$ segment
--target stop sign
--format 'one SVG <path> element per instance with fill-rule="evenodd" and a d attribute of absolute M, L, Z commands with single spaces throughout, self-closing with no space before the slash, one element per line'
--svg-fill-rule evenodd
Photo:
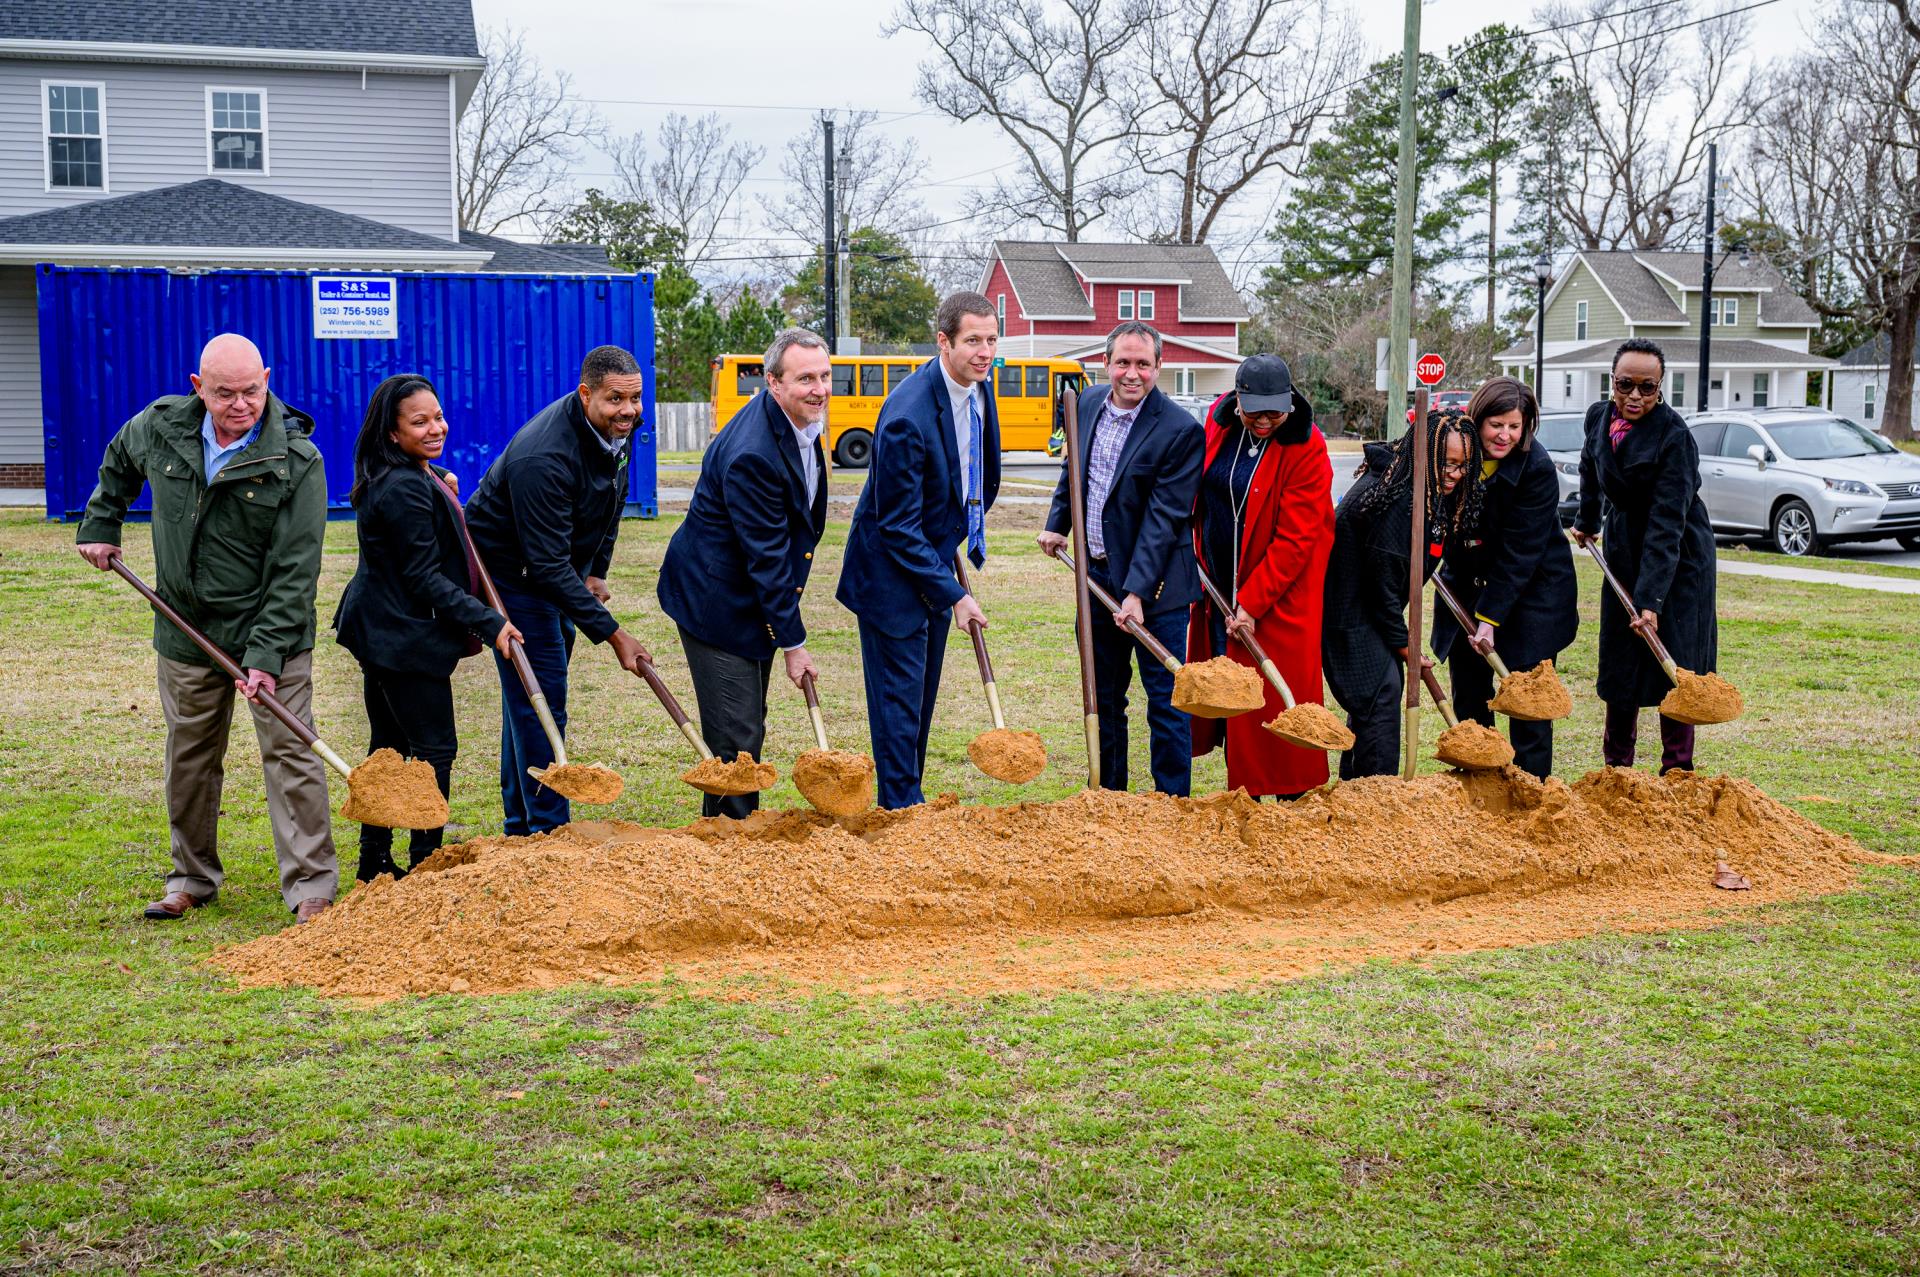
<path fill-rule="evenodd" d="M 1444 360 L 1438 353 L 1426 353 L 1421 356 L 1415 366 L 1415 374 L 1418 381 L 1422 384 L 1430 387 L 1439 384 L 1446 376 L 1446 365 Z"/>

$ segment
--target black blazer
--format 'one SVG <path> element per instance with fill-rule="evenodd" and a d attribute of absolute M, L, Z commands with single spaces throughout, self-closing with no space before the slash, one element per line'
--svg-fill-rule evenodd
<path fill-rule="evenodd" d="M 1605 558 L 1639 607 L 1659 615 L 1658 635 L 1677 664 L 1700 674 L 1715 670 L 1717 658 L 1716 546 L 1706 508 L 1701 498 L 1698 447 L 1681 417 L 1666 404 L 1658 405 L 1626 434 L 1617 452 L 1610 443 L 1611 404 L 1604 400 L 1588 410 L 1582 459 L 1580 508 L 1576 524 L 1582 531 L 1602 534 Z M 1627 613 L 1602 582 L 1597 693 L 1609 703 L 1657 705 L 1672 686 L 1642 639 L 1629 629 Z"/>
<path fill-rule="evenodd" d="M 1495 622 L 1495 647 L 1511 669 L 1530 668 L 1542 660 L 1554 658 L 1574 640 L 1578 623 L 1576 579 L 1572 556 L 1558 518 L 1559 478 L 1550 455 L 1538 444 L 1528 451 L 1508 453 L 1484 485 L 1479 529 L 1465 546 L 1450 553 L 1439 574 L 1469 614 Z M 1466 644 L 1454 647 L 1461 631 L 1451 611 L 1439 604 L 1432 625 L 1432 649 L 1441 660 L 1459 654 L 1479 659 Z"/>
<path fill-rule="evenodd" d="M 807 637 L 799 606 L 827 514 L 828 486 L 821 441 L 811 444 L 818 485 L 814 500 L 807 500 L 801 454 L 789 419 L 770 393 L 762 391 L 736 413 L 706 450 L 685 520 L 672 536 L 657 581 L 657 597 L 663 610 L 697 639 L 747 660 L 771 660 L 776 647 L 801 646 Z"/>
<path fill-rule="evenodd" d="M 371 477 L 357 512 L 358 565 L 344 593 L 334 621 L 338 641 L 364 665 L 402 672 L 447 677 L 463 657 L 470 635 L 492 642 L 503 626 L 503 618 L 469 592 L 468 562 L 450 502 L 421 469 L 399 466 Z"/>
<path fill-rule="evenodd" d="M 1138 594 L 1148 614 L 1186 608 L 1199 598 L 1200 590 L 1191 544 L 1193 512 L 1205 456 L 1205 435 L 1193 418 L 1156 388 L 1144 400 L 1120 454 L 1100 522 L 1110 577 L 1121 595 Z M 1090 483 L 1091 452 L 1096 427 L 1111 387 L 1102 385 L 1085 389 L 1078 403 L 1083 483 Z M 1065 535 L 1071 527 L 1067 468 L 1063 465 L 1046 525 L 1048 530 Z"/>

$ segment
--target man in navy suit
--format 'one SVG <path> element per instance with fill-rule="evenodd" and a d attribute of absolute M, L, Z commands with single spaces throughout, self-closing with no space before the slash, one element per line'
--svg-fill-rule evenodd
<path fill-rule="evenodd" d="M 1122 602 L 1111 626 L 1095 624 L 1093 644 L 1100 730 L 1100 773 L 1103 787 L 1122 791 L 1128 787 L 1127 695 L 1131 677 L 1129 658 L 1137 660 L 1147 702 L 1151 769 L 1157 791 L 1183 796 L 1190 794 L 1191 749 L 1189 716 L 1171 705 L 1174 676 L 1121 627 L 1127 619 L 1142 625 L 1178 656 L 1185 652 L 1189 607 L 1200 595 L 1190 527 L 1206 449 L 1203 429 L 1156 387 L 1162 352 L 1161 334 L 1144 323 L 1126 321 L 1110 332 L 1105 348 L 1109 385 L 1088 387 L 1079 400 L 1089 578 Z M 1067 546 L 1070 521 L 1068 474 L 1064 466 L 1039 546 L 1051 556 Z"/>
<path fill-rule="evenodd" d="M 799 606 L 824 524 L 828 497 L 821 438 L 831 389 L 831 360 L 822 339 L 806 329 L 790 328 L 777 334 L 764 359 L 766 387 L 733 416 L 706 451 L 685 520 L 669 542 L 656 590 L 663 610 L 676 621 L 695 691 L 703 737 L 716 756 L 730 760 L 743 750 L 758 760 L 764 740 L 768 693 L 775 649 L 783 653 L 785 673 L 798 686 L 815 669 L 805 646 L 806 632 Z M 703 815 L 743 818 L 758 808 L 758 794 L 704 798 Z"/>
<path fill-rule="evenodd" d="M 878 420 L 869 475 L 853 515 L 837 596 L 858 618 L 879 806 L 894 809 L 924 802 L 921 781 L 951 618 L 959 627 L 986 622 L 978 604 L 958 583 L 952 562 L 962 544 L 976 567 L 985 559 L 984 517 L 997 496 L 1000 477 L 1000 442 L 995 405 L 987 387 L 997 347 L 998 327 L 994 306 L 980 293 L 962 291 L 945 298 L 936 315 L 938 357 L 925 363 L 888 395 Z"/>

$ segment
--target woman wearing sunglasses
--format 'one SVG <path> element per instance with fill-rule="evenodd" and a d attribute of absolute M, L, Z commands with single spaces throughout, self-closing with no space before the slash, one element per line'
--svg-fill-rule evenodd
<path fill-rule="evenodd" d="M 1398 773 L 1404 672 L 1409 635 L 1405 617 L 1412 552 L 1410 541 L 1414 494 L 1411 430 L 1391 445 L 1368 444 L 1360 478 L 1342 500 L 1336 512 L 1334 545 L 1326 576 L 1322 653 L 1326 680 L 1347 715 L 1356 743 L 1340 757 L 1340 779 Z M 1444 554 L 1461 546 L 1473 533 L 1481 516 L 1483 455 L 1479 434 L 1464 415 L 1450 410 L 1429 412 L 1426 424 L 1429 462 L 1424 490 L 1426 543 L 1422 579 L 1429 578 Z"/>
<path fill-rule="evenodd" d="M 1557 656 L 1574 638 L 1578 624 L 1576 576 L 1558 517 L 1559 480 L 1547 450 L 1533 446 L 1538 416 L 1534 392 L 1514 378 L 1494 376 L 1477 389 L 1466 409 L 1484 451 L 1481 473 L 1486 486 L 1479 527 L 1462 546 L 1450 552 L 1440 574 L 1475 623 L 1464 636 L 1451 610 L 1436 607 L 1431 644 L 1436 657 L 1449 661 L 1453 702 L 1460 717 L 1494 727 L 1494 715 L 1487 705 L 1494 692 L 1491 669 L 1482 654 L 1496 650 L 1510 670 L 1524 670 Z M 1516 766 L 1542 779 L 1552 771 L 1552 723 L 1515 719 L 1508 724 Z"/>
<path fill-rule="evenodd" d="M 1639 709 L 1657 705 L 1672 686 L 1639 633 L 1656 634 L 1678 665 L 1702 674 L 1716 669 L 1717 643 L 1715 543 L 1706 508 L 1701 499 L 1698 447 L 1679 414 L 1663 402 L 1664 354 L 1657 344 L 1637 337 L 1620 344 L 1613 359 L 1611 397 L 1588 410 L 1581 462 L 1580 507 L 1573 534 L 1581 546 L 1599 540 L 1610 566 L 1640 609 L 1631 621 L 1602 584 L 1597 693 L 1606 705 L 1602 755 L 1607 766 L 1631 767 L 1635 758 Z M 1661 771 L 1693 767 L 1694 728 L 1660 715 Z"/>

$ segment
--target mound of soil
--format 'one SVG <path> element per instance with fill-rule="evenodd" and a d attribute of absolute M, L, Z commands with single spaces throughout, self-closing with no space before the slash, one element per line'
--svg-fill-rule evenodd
<path fill-rule="evenodd" d="M 1708 725 L 1728 722 L 1740 716 L 1744 708 L 1743 698 L 1737 689 L 1716 673 L 1698 674 L 1683 668 L 1678 670 L 1678 684 L 1663 698 L 1658 712 L 1682 722 L 1697 725 Z"/>
<path fill-rule="evenodd" d="M 685 783 L 708 794 L 719 796 L 741 795 L 763 791 L 777 782 L 777 770 L 770 764 L 756 762 L 749 753 L 740 750 L 732 761 L 715 757 L 703 759 L 681 777 Z"/>
<path fill-rule="evenodd" d="M 1513 762 L 1516 754 L 1510 743 L 1496 732 L 1475 721 L 1464 720 L 1442 733 L 1438 740 L 1435 757 L 1450 766 L 1468 770 L 1498 769 Z"/>
<path fill-rule="evenodd" d="M 801 754 L 793 765 L 792 778 L 801 795 L 816 808 L 831 816 L 845 817 L 857 815 L 873 805 L 875 764 L 866 756 L 845 751 L 816 749 Z"/>
<path fill-rule="evenodd" d="M 1848 888 L 1869 853 L 1773 801 L 1746 780 L 1603 769 L 1569 787 L 1512 770 L 1351 781 L 1286 804 L 1259 804 L 1238 793 L 1196 799 L 1090 790 L 1056 802 L 965 808 L 952 800 L 836 821 L 808 810 L 762 811 L 745 821 L 705 820 L 675 831 L 618 822 L 578 822 L 543 836 L 483 838 L 443 849 L 405 878 L 361 885 L 313 922 L 218 952 L 212 962 L 247 985 L 301 984 L 331 995 L 382 997 L 418 992 L 486 992 L 675 978 L 734 997 L 789 996 L 797 984 L 911 995 L 1073 987 L 1217 987 L 1369 959 L 1541 942 L 1605 930 L 1709 925 L 1730 909 Z M 1752 881 L 1750 892 L 1716 892 L 1710 879 L 1723 859 Z"/>
<path fill-rule="evenodd" d="M 1264 725 L 1266 729 L 1279 735 L 1298 738 L 1311 743 L 1311 747 L 1332 751 L 1343 751 L 1352 747 L 1355 742 L 1354 734 L 1320 703 L 1299 702 Z"/>
<path fill-rule="evenodd" d="M 422 760 L 407 760 L 392 748 L 381 748 L 349 772 L 349 796 L 339 812 L 343 819 L 378 826 L 403 829 L 434 829 L 445 825 L 449 817 L 448 802 L 440 792 L 432 765 Z"/>
<path fill-rule="evenodd" d="M 1045 770 L 1047 755 L 1043 741 L 1036 732 L 1022 730 L 996 728 L 980 734 L 968 746 L 968 757 L 980 771 L 992 778 L 1010 783 L 1025 784 L 1037 778 Z"/>
<path fill-rule="evenodd" d="M 609 804 L 617 800 L 623 791 L 623 781 L 618 773 L 595 765 L 570 763 L 563 765 L 553 765 L 543 769 L 529 769 L 529 773 L 540 783 L 572 801 L 595 805 Z"/>
<path fill-rule="evenodd" d="M 1176 674 L 1172 702 L 1175 708 L 1199 717 L 1224 718 L 1263 708 L 1265 686 L 1258 672 L 1224 655 L 1206 661 L 1184 664 Z"/>
<path fill-rule="evenodd" d="M 1524 720 L 1548 721 L 1564 718 L 1571 714 L 1572 704 L 1570 694 L 1555 672 L 1552 661 L 1548 658 L 1529 670 L 1513 672 L 1501 682 L 1498 692 L 1489 705 L 1496 712 Z"/>

